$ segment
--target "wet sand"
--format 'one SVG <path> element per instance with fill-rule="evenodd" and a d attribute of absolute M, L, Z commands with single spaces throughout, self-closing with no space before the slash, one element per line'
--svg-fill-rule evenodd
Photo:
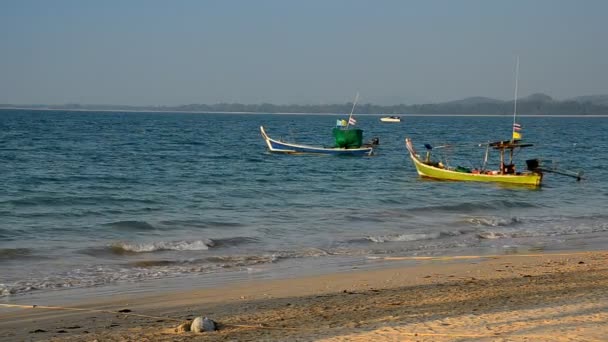
<path fill-rule="evenodd" d="M 608 333 L 608 251 L 591 252 L 428 259 L 408 259 L 415 265 L 403 265 L 398 257 L 385 260 L 396 265 L 383 269 L 345 272 L 280 280 L 246 281 L 219 287 L 167 293 L 134 297 L 124 296 L 101 298 L 69 306 L 79 310 L 20 307 L 0 310 L 0 340 L 5 341 L 284 341 L 541 341 L 605 341 Z M 178 333 L 174 329 L 181 323 L 200 315 L 210 317 L 219 323 L 220 331 L 196 334 L 191 332 Z M 13 300 L 17 304 L 28 299 L 24 297 Z"/>

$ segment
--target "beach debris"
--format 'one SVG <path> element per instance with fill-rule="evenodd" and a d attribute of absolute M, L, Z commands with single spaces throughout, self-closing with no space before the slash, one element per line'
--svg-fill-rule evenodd
<path fill-rule="evenodd" d="M 37 329 L 29 332 L 30 333 L 43 333 L 48 331 L 41 329 Z"/>
<path fill-rule="evenodd" d="M 203 328 L 203 318 L 204 317 L 200 316 L 194 319 L 191 324 L 190 330 L 196 333 L 199 333 L 204 331 Z"/>
<path fill-rule="evenodd" d="M 180 333 L 187 332 L 191 331 L 191 322 L 185 322 L 181 324 L 176 327 L 175 332 Z"/>
<path fill-rule="evenodd" d="M 208 331 L 216 331 L 217 329 L 217 325 L 215 321 L 206 317 L 198 316 L 200 317 L 197 317 L 193 320 L 191 325 L 190 330 L 196 333 L 198 333 Z"/>
<path fill-rule="evenodd" d="M 129 309 L 123 309 L 118 311 L 120 313 L 128 313 L 133 311 Z"/>
<path fill-rule="evenodd" d="M 213 331 L 217 330 L 217 326 L 215 321 L 206 317 L 203 320 L 203 327 L 204 331 Z"/>

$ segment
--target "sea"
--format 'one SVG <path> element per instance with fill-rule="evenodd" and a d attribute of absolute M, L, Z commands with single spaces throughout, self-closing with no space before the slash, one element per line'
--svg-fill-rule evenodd
<path fill-rule="evenodd" d="M 42 298 L 75 298 L 99 293 L 106 295 L 221 285 L 246 281 L 338 272 L 386 266 L 388 257 L 521 254 L 606 249 L 608 239 L 608 117 L 519 116 L 524 142 L 535 145 L 515 154 L 517 170 L 524 170 L 526 159 L 541 158 L 542 164 L 575 173 L 583 171 L 583 180 L 547 172 L 541 187 L 509 186 L 487 183 L 438 181 L 420 178 L 407 154 L 403 138 L 410 137 L 419 153 L 425 153 L 424 143 L 433 146 L 433 154 L 450 165 L 471 168 L 482 166 L 486 142 L 510 139 L 513 116 L 402 115 L 402 123 L 381 123 L 380 116 L 355 114 L 358 127 L 364 130 L 364 141 L 377 137 L 380 143 L 374 157 L 354 157 L 269 154 L 259 132 L 262 125 L 271 137 L 297 143 L 330 146 L 335 121 L 348 115 L 121 112 L 29 110 L 0 110 L 0 303 L 24 303 Z M 497 155 L 491 154 L 487 165 L 497 166 Z"/>

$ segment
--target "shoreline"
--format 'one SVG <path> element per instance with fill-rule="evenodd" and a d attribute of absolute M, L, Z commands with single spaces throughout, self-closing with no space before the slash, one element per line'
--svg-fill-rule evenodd
<path fill-rule="evenodd" d="M 536 339 L 557 341 L 566 340 L 599 340 L 608 334 L 608 266 L 606 262 L 608 251 L 582 251 L 560 253 L 422 258 L 407 258 L 412 264 L 403 265 L 404 258 L 383 258 L 387 262 L 397 262 L 386 267 L 296 277 L 287 279 L 249 280 L 223 286 L 166 292 L 160 288 L 156 294 L 121 295 L 91 299 L 72 306 L 80 310 L 29 308 L 13 308 L 0 314 L 0 338 L 4 341 L 42 340 L 81 341 L 106 341 L 275 340 L 363 341 L 368 340 L 451 340 L 455 339 L 508 340 Z M 209 317 L 220 323 L 221 331 L 199 334 L 174 332 L 179 323 L 200 315 Z M 25 302 L 27 298 L 23 297 L 12 302 Z M 128 313 L 117 313 L 127 308 Z"/>

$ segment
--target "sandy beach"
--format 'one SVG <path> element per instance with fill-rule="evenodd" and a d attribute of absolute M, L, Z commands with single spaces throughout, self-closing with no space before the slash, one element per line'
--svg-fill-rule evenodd
<path fill-rule="evenodd" d="M 313 341 L 605 341 L 608 332 L 608 251 L 474 257 L 470 256 L 437 258 L 390 258 L 382 262 L 395 264 L 378 270 L 354 270 L 347 272 L 280 280 L 250 281 L 213 288 L 194 289 L 177 293 L 164 293 L 134 297 L 99 298 L 65 308 L 25 307 L 4 308 L 0 317 L 0 341 L 283 341 L 288 340 Z M 220 331 L 202 333 L 176 332 L 176 326 L 198 316 L 208 316 L 218 323 Z M 19 297 L 13 303 L 20 303 Z"/>

